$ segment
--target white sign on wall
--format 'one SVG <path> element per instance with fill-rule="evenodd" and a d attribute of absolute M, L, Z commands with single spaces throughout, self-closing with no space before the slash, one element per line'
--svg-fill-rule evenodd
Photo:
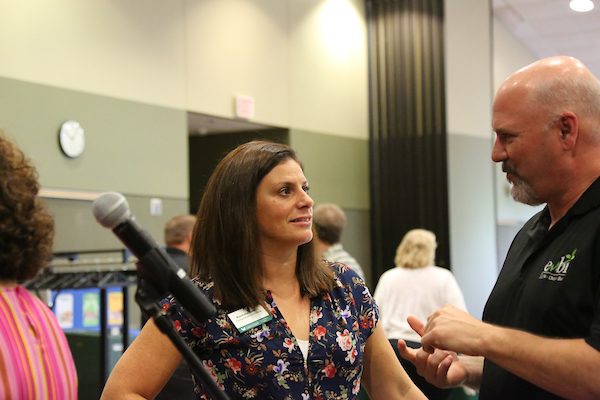
<path fill-rule="evenodd" d="M 239 95 L 236 98 L 236 116 L 239 118 L 254 118 L 254 100 L 252 97 Z"/>

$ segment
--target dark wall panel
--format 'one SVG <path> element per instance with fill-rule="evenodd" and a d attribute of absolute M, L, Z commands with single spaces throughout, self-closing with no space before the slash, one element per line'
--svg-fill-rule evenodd
<path fill-rule="evenodd" d="M 369 32 L 369 52 L 371 111 L 370 152 L 372 267 L 374 283 L 383 272 L 393 266 L 395 251 L 405 233 L 411 229 L 422 228 L 433 231 L 438 239 L 437 264 L 450 269 L 448 200 L 443 41 L 443 0 L 367 0 L 367 9 Z"/>
<path fill-rule="evenodd" d="M 280 143 L 289 144 L 289 134 L 287 129 L 268 129 L 270 130 L 250 131 L 204 135 L 189 135 L 189 165 L 190 171 L 189 175 L 190 183 L 190 213 L 195 215 L 199 207 L 203 191 L 212 173 L 217 165 L 225 155 L 239 145 L 252 140 L 268 140 Z"/>

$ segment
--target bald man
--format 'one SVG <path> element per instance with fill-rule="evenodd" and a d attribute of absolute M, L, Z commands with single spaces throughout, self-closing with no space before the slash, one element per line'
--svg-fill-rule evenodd
<path fill-rule="evenodd" d="M 518 201 L 531 205 L 546 204 L 546 208 L 528 221 L 513 241 L 498 279 L 485 307 L 482 322 L 451 306 L 445 306 L 422 322 L 409 317 L 410 324 L 422 337 L 422 349 L 414 350 L 398 345 L 402 355 L 416 365 L 419 373 L 438 386 L 449 387 L 463 384 L 480 390 L 479 399 L 600 399 L 600 211 L 600 83 L 580 61 L 569 57 L 553 57 L 538 61 L 514 73 L 500 87 L 493 102 L 492 125 L 497 137 L 492 152 L 492 161 L 501 163 L 508 180 L 513 184 L 511 194 Z"/>

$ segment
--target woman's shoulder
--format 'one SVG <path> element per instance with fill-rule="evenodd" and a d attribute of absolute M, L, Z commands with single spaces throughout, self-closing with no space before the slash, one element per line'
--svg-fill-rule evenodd
<path fill-rule="evenodd" d="M 362 291 L 366 288 L 366 284 L 358 275 L 358 274 L 349 267 L 342 263 L 329 261 L 323 261 L 333 270 L 334 276 L 335 286 L 341 287 L 347 290 L 353 290 L 358 289 Z"/>
<path fill-rule="evenodd" d="M 194 278 L 193 277 L 192 281 L 200 290 L 206 293 L 212 291 L 214 287 L 214 283 L 210 277 L 208 278 L 204 278 L 200 276 L 198 276 Z"/>
<path fill-rule="evenodd" d="M 340 262 L 334 261 L 323 260 L 324 263 L 330 267 L 333 271 L 335 278 L 339 278 L 345 280 L 350 279 L 354 276 L 359 276 L 351 268 L 344 264 Z"/>
<path fill-rule="evenodd" d="M 448 269 L 443 267 L 433 265 L 431 266 L 425 267 L 430 273 L 440 275 L 438 276 L 448 277 L 453 276 L 452 272 Z"/>

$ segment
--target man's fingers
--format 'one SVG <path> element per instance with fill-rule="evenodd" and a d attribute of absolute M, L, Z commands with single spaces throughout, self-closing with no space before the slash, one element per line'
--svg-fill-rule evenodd
<path fill-rule="evenodd" d="M 448 379 L 448 371 L 453 361 L 453 356 L 449 353 L 439 364 L 436 374 L 436 381 L 439 382 L 443 382 L 447 383 Z"/>
<path fill-rule="evenodd" d="M 420 320 L 413 316 L 408 316 L 407 321 L 413 330 L 417 333 L 422 337 L 424 335 L 425 331 L 425 327 L 424 323 L 420 321 Z"/>
<path fill-rule="evenodd" d="M 401 356 L 408 361 L 409 361 L 414 364 L 415 363 L 416 355 L 416 350 L 412 349 L 407 346 L 405 341 L 399 338 L 397 347 Z"/>

